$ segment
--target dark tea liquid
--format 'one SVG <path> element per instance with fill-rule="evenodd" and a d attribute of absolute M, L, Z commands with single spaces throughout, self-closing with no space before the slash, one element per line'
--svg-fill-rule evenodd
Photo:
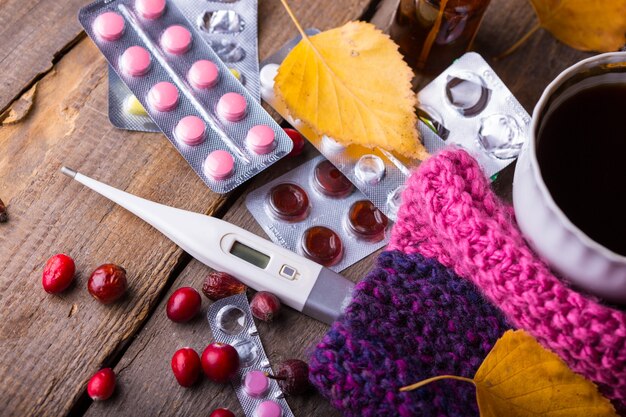
<path fill-rule="evenodd" d="M 574 94 L 547 115 L 541 126 L 538 137 L 537 157 L 542 175 L 548 189 L 556 203 L 572 222 L 593 240 L 621 255 L 626 255 L 626 83 L 591 87 Z"/>

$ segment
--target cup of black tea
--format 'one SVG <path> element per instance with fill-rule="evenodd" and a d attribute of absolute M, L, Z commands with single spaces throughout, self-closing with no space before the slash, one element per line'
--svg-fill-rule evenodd
<path fill-rule="evenodd" d="M 531 245 L 564 278 L 580 289 L 612 302 L 626 304 L 626 51 L 598 55 L 580 62 L 562 72 L 545 90 L 533 112 L 530 137 L 521 152 L 516 168 L 513 186 L 513 200 L 516 217 L 520 228 Z"/>

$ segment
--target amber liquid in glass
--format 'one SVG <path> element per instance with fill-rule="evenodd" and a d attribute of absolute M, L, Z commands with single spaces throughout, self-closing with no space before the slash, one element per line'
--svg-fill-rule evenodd
<path fill-rule="evenodd" d="M 444 0 L 401 0 L 395 19 L 390 29 L 390 36 L 400 47 L 400 52 L 404 55 L 406 60 L 415 71 L 430 74 L 435 74 L 440 72 L 468 50 L 478 29 L 490 0 L 448 0 L 445 4 L 443 11 L 440 10 L 444 4 Z M 436 30 L 437 23 L 440 27 Z"/>

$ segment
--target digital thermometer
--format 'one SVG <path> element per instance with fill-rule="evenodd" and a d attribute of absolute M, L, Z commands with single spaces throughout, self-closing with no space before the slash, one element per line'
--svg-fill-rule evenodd
<path fill-rule="evenodd" d="M 125 192 L 95 180 L 66 167 L 62 167 L 61 172 L 123 207 L 154 227 L 199 261 L 216 270 L 226 272 L 235 277 L 245 284 L 256 290 L 268 291 L 274 294 L 285 304 L 324 323 L 331 324 L 340 314 L 350 299 L 354 284 L 335 272 L 237 226 L 213 217 L 175 208 L 150 201 Z"/>

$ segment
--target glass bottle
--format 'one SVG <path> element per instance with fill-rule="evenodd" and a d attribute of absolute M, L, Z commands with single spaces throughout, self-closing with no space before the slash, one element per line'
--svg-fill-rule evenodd
<path fill-rule="evenodd" d="M 490 0 L 401 0 L 393 22 L 390 28 L 390 36 L 400 47 L 400 52 L 404 55 L 406 60 L 415 71 L 431 74 L 439 73 L 469 49 L 472 44 Z"/>

